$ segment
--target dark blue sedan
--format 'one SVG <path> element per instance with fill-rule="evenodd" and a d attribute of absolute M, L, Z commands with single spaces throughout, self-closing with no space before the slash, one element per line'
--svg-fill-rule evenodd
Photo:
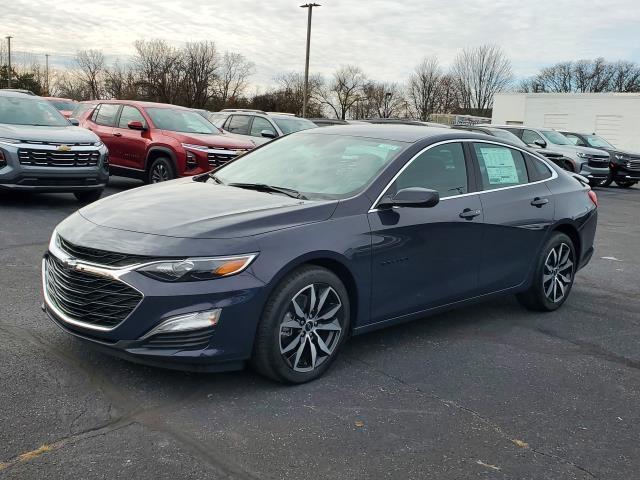
<path fill-rule="evenodd" d="M 548 312 L 559 308 L 568 297 L 577 271 L 591 259 L 597 219 L 597 199 L 584 178 L 564 171 L 528 150 L 493 137 L 465 132 L 418 126 L 380 125 L 351 125 L 311 130 L 280 138 L 208 174 L 140 188 L 99 200 L 70 216 L 57 227 L 43 261 L 44 308 L 54 322 L 69 333 L 109 353 L 143 363 L 180 369 L 214 371 L 240 368 L 248 362 L 261 373 L 279 381 L 298 383 L 316 378 L 327 370 L 347 337 L 504 294 L 515 294 L 525 307 Z"/>

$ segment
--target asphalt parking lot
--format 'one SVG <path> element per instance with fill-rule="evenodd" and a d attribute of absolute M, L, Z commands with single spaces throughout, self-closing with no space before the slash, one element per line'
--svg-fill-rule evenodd
<path fill-rule="evenodd" d="M 329 374 L 306 386 L 286 387 L 266 380 L 250 371 L 219 374 L 191 374 L 144 367 L 99 354 L 60 331 L 41 311 L 40 260 L 54 226 L 79 206 L 72 195 L 0 195 L 0 478 L 159 479 L 294 479 L 428 478 L 439 479 L 637 479 L 640 466 L 640 187 L 599 189 L 600 215 L 596 254 L 590 265 L 579 273 L 571 297 L 560 311 L 548 315 L 524 311 L 512 297 L 448 313 L 351 339 Z M 108 194 L 136 186 L 137 182 L 113 178 Z"/>

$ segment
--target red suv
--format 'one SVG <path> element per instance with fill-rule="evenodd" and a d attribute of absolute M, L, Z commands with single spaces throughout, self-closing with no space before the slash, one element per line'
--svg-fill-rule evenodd
<path fill-rule="evenodd" d="M 226 135 L 196 112 L 187 108 L 167 104 L 133 101 L 97 101 L 93 112 L 81 119 L 81 125 L 97 134 L 109 150 L 110 173 L 129 177 L 140 178 L 149 183 L 155 183 L 179 177 L 200 174 L 222 165 L 254 147 L 253 143 L 237 139 Z"/>

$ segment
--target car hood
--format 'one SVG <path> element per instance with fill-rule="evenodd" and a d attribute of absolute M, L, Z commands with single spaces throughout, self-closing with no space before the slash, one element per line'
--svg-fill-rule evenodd
<path fill-rule="evenodd" d="M 568 154 L 575 156 L 577 152 L 581 152 L 590 155 L 603 155 L 603 153 L 607 153 L 597 149 L 587 147 L 583 147 L 571 145 L 561 145 L 551 144 L 548 148 L 551 150 L 561 153 Z"/>
<path fill-rule="evenodd" d="M 75 126 L 62 126 L 58 127 L 0 124 L 0 138 L 8 138 L 27 141 L 57 142 L 68 143 L 79 143 L 96 142 L 100 140 L 94 133 L 86 129 Z"/>
<path fill-rule="evenodd" d="M 182 143 L 186 143 L 207 146 L 217 148 L 240 149 L 252 149 L 256 146 L 251 142 L 237 138 L 231 137 L 225 134 L 219 134 L 215 135 L 207 134 L 190 134 L 163 130 L 163 133 L 177 140 Z"/>
<path fill-rule="evenodd" d="M 328 219 L 335 209 L 338 201 L 312 201 L 296 199 L 278 194 L 272 194 L 222 185 L 186 178 L 138 188 L 107 197 L 80 210 L 78 214 L 96 225 L 133 232 L 181 238 L 239 238 Z"/>

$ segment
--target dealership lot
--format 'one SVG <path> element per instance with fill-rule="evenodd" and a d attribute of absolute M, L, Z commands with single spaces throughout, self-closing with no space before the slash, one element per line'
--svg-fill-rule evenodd
<path fill-rule="evenodd" d="M 179 373 L 140 366 L 96 353 L 58 330 L 40 310 L 40 260 L 54 226 L 78 207 L 73 195 L 0 195 L 0 253 L 1 317 L 0 478 L 105 478 L 137 478 L 152 473 L 154 478 L 546 478 L 586 478 L 629 479 L 640 469 L 637 440 L 640 436 L 640 241 L 640 187 L 599 189 L 600 214 L 596 253 L 590 265 L 578 275 L 571 297 L 561 310 L 547 315 L 524 311 L 512 297 L 448 313 L 352 339 L 330 372 L 313 383 L 285 388 L 248 371 L 215 375 Z M 138 186 L 137 182 L 113 177 L 107 194 Z"/>

